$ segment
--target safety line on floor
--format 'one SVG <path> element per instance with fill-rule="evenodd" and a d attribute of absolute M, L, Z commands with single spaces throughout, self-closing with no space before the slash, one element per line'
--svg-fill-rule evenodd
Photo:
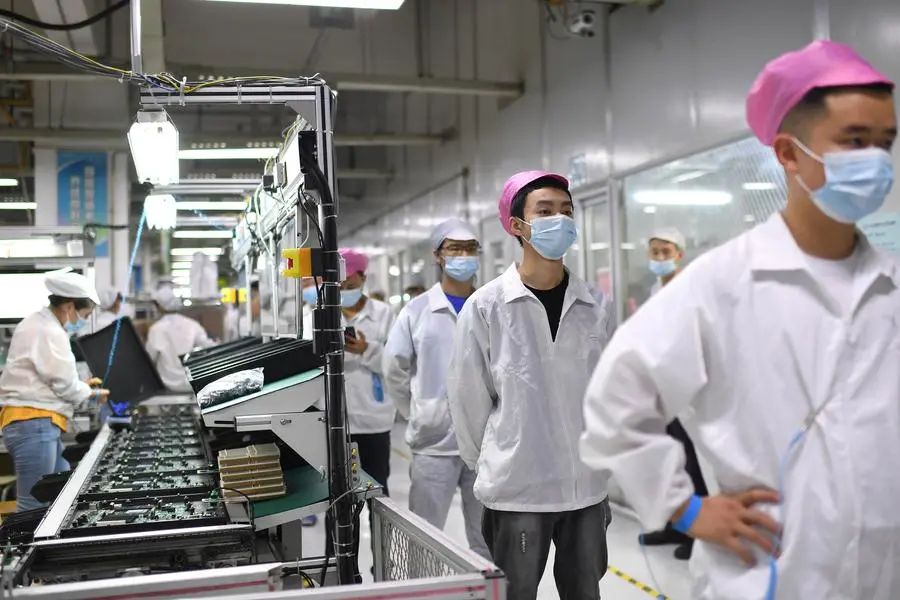
<path fill-rule="evenodd" d="M 659 592 L 652 587 L 639 581 L 626 573 L 612 566 L 608 566 L 608 572 L 612 573 L 621 579 L 637 588 L 654 598 L 661 600 L 671 600 L 670 598 Z"/>
<path fill-rule="evenodd" d="M 608 566 L 608 571 L 628 583 L 654 598 L 658 600 L 671 600 L 669 597 L 659 592 L 652 587 L 643 583 L 624 572 L 612 566 Z M 392 445 L 391 449 L 393 453 L 410 462 L 412 458 L 410 454 Z"/>
<path fill-rule="evenodd" d="M 412 455 L 396 447 L 391 446 L 391 450 L 396 454 L 410 463 L 412 459 Z"/>

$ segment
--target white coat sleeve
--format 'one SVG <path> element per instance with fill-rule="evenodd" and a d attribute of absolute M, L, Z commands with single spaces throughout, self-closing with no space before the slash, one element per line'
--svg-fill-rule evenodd
<path fill-rule="evenodd" d="M 53 392 L 61 400 L 76 406 L 85 402 L 90 398 L 92 391 L 89 385 L 79 379 L 75 360 L 68 337 L 54 334 L 48 335 L 43 335 L 32 345 L 31 358 L 38 376 Z"/>
<path fill-rule="evenodd" d="M 156 323 L 149 328 L 147 336 L 146 349 L 151 360 L 155 366 L 157 366 L 162 353 L 162 346 L 159 332 L 156 328 Z"/>
<path fill-rule="evenodd" d="M 383 351 L 383 367 L 384 385 L 389 397 L 393 400 L 396 409 L 404 418 L 409 419 L 411 408 L 411 384 L 415 353 L 411 332 L 409 311 L 404 307 L 393 326 Z"/>
<path fill-rule="evenodd" d="M 393 316 L 390 310 L 385 310 L 380 317 L 381 321 L 378 326 L 378 334 L 377 338 L 366 338 L 367 348 L 360 357 L 360 361 L 361 365 L 373 373 L 383 375 L 382 365 L 384 345 L 388 338 L 393 320 Z"/>
<path fill-rule="evenodd" d="M 194 348 L 205 348 L 213 345 L 213 341 L 209 337 L 204 327 L 198 322 L 195 332 Z"/>
<path fill-rule="evenodd" d="M 682 444 L 666 434 L 666 425 L 689 406 L 707 383 L 702 333 L 704 326 L 703 310 L 695 300 L 692 288 L 697 282 L 688 280 L 684 274 L 619 327 L 603 354 L 587 389 L 584 407 L 585 429 L 580 446 L 582 460 L 593 469 L 611 472 L 646 529 L 652 531 L 662 529 L 678 509 L 695 491 L 685 469 L 685 454 Z"/>
<path fill-rule="evenodd" d="M 472 470 L 476 467 L 480 453 L 487 424 L 497 398 L 490 365 L 488 324 L 479 308 L 470 301 L 464 307 L 459 316 L 454 339 L 452 357 L 447 378 L 447 394 L 461 458 Z"/>

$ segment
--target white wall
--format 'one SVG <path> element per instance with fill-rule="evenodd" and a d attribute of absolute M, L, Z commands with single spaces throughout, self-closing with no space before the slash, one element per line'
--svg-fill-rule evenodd
<path fill-rule="evenodd" d="M 389 98 L 386 127 L 414 126 L 426 114 L 431 132 L 446 128 L 458 114 L 458 140 L 438 148 L 391 151 L 390 160 L 402 177 L 387 186 L 369 186 L 378 203 L 399 203 L 466 166 L 471 170 L 469 212 L 474 219 L 496 215 L 496 201 L 504 179 L 519 169 L 547 167 L 567 175 L 572 157 L 584 156 L 588 184 L 605 180 L 609 158 L 617 175 L 717 145 L 745 134 L 744 98 L 754 78 L 766 61 L 810 42 L 826 22 L 833 39 L 853 45 L 888 75 L 900 80 L 900 3 L 893 0 L 670 0 L 657 11 L 627 6 L 611 15 L 608 44 L 609 88 L 606 79 L 605 41 L 602 36 L 559 40 L 561 24 L 554 25 L 552 35 L 540 35 L 543 14 L 538 2 L 458 0 L 422 2 L 431 15 L 424 71 L 429 74 L 506 80 L 520 76 L 526 81 L 526 95 L 506 107 L 494 99 L 456 99 L 419 96 Z M 359 231 L 359 224 L 375 216 L 372 211 L 355 220 L 342 220 L 342 231 L 350 243 L 384 246 L 390 251 L 407 245 L 401 237 L 385 235 L 393 226 L 453 205 L 461 200 L 453 189 L 432 194 Z M 885 209 L 900 208 L 900 188 Z"/>

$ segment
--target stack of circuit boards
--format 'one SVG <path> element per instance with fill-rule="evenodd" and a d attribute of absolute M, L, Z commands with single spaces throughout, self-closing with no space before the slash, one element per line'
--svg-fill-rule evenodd
<path fill-rule="evenodd" d="M 116 432 L 110 439 L 96 463 L 89 479 L 81 489 L 67 523 L 61 533 L 62 537 L 77 537 L 200 526 L 220 525 L 228 522 L 226 511 L 217 488 L 216 466 L 210 462 L 196 417 L 190 412 L 157 416 L 134 416 L 132 429 Z"/>

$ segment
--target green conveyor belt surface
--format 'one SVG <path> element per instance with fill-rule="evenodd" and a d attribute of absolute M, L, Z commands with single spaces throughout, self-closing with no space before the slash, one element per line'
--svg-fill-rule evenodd
<path fill-rule="evenodd" d="M 273 499 L 256 501 L 252 503 L 254 516 L 256 519 L 269 516 L 327 501 L 328 497 L 328 483 L 315 468 L 308 466 L 285 470 L 284 477 L 287 493 L 284 497 Z M 372 478 L 365 473 L 361 473 L 363 486 L 373 485 L 377 490 L 378 485 Z"/>
<path fill-rule="evenodd" d="M 265 517 L 322 502 L 328 500 L 328 483 L 314 467 L 306 466 L 284 471 L 284 477 L 287 493 L 284 497 L 253 502 L 253 511 L 255 518 Z"/>

